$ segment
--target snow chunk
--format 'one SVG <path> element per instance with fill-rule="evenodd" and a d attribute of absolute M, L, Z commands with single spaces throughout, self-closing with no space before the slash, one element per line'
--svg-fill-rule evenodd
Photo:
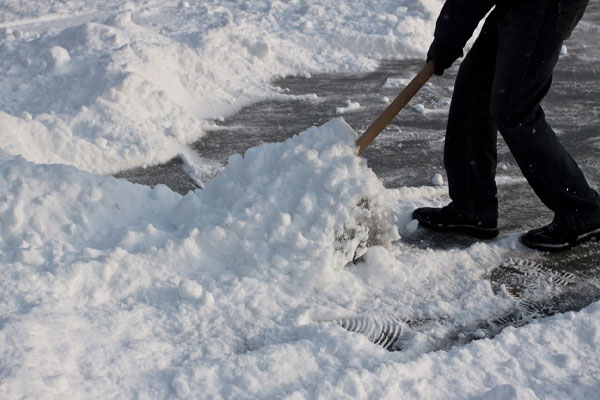
<path fill-rule="evenodd" d="M 214 304 L 215 303 L 215 299 L 213 295 L 209 292 L 207 292 L 204 294 L 203 301 L 203 305 L 206 306 L 210 306 Z"/>
<path fill-rule="evenodd" d="M 58 46 L 54 46 L 49 49 L 47 57 L 47 64 L 49 69 L 56 70 L 70 63 L 70 57 L 69 53 L 65 48 Z"/>
<path fill-rule="evenodd" d="M 568 54 L 568 49 L 566 45 L 564 44 L 563 44 L 560 51 L 560 55 L 563 56 Z"/>
<path fill-rule="evenodd" d="M 133 24 L 131 11 L 123 11 L 113 16 L 108 20 L 108 24 L 115 27 L 121 28 L 125 28 Z"/>
<path fill-rule="evenodd" d="M 347 100 L 344 106 L 337 107 L 335 112 L 337 113 L 335 114 L 346 114 L 344 113 L 355 111 L 361 108 L 361 107 L 360 103 L 356 102 L 352 102 L 351 100 Z"/>
<path fill-rule="evenodd" d="M 487 336 L 484 330 L 479 329 L 473 332 L 473 336 L 477 339 L 483 339 Z"/>
<path fill-rule="evenodd" d="M 434 186 L 441 186 L 445 183 L 444 182 L 442 175 L 438 173 L 437 173 L 433 176 L 431 181 Z"/>
<path fill-rule="evenodd" d="M 182 280 L 178 286 L 178 295 L 180 299 L 184 300 L 195 301 L 201 299 L 203 292 L 203 287 L 198 282 L 191 280 Z"/>
<path fill-rule="evenodd" d="M 410 79 L 404 78 L 387 78 L 384 84 L 383 83 L 383 88 L 404 88 L 410 81 Z"/>
<path fill-rule="evenodd" d="M 412 109 L 420 114 L 425 115 L 427 114 L 427 110 L 425 106 L 423 104 L 419 103 L 417 104 L 408 106 Z"/>
<path fill-rule="evenodd" d="M 417 229 L 419 224 L 418 220 L 413 220 L 406 225 L 406 229 L 408 233 L 412 233 L 416 232 Z"/>

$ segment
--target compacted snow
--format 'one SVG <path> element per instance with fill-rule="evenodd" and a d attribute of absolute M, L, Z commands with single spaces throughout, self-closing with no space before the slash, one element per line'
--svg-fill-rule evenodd
<path fill-rule="evenodd" d="M 331 71 L 362 71 L 375 68 L 379 59 L 420 57 L 429 42 L 441 0 L 364 1 L 216 1 L 76 2 L 0 0 L 0 398 L 42 398 L 186 398 L 353 398 L 482 398 L 486 399 L 595 398 L 600 390 L 600 304 L 505 329 L 493 338 L 480 326 L 511 313 L 519 302 L 505 290 L 495 290 L 489 278 L 494 269 L 520 248 L 516 234 L 458 249 L 422 249 L 403 243 L 402 237 L 414 234 L 413 207 L 447 202 L 442 177 L 426 187 L 386 189 L 354 147 L 356 133 L 341 117 L 307 130 L 282 143 L 266 144 L 230 158 L 225 169 L 201 189 L 182 196 L 161 185 L 151 188 L 104 175 L 124 168 L 161 162 L 181 153 L 200 174 L 204 164 L 187 146 L 217 120 L 261 98 L 286 96 L 268 83 L 275 76 Z M 404 350 L 391 353 L 338 323 L 352 318 L 395 322 Z M 457 330 L 482 340 L 449 340 Z M 350 101 L 337 112 L 349 112 L 361 106 Z"/>

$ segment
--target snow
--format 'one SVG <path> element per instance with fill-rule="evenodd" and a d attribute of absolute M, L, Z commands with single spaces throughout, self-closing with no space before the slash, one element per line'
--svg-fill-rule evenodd
<path fill-rule="evenodd" d="M 431 181 L 434 186 L 441 186 L 445 183 L 444 182 L 442 175 L 438 173 L 436 173 L 432 178 L 432 180 Z"/>
<path fill-rule="evenodd" d="M 140 398 L 432 398 L 594 398 L 599 386 L 600 303 L 502 332 L 491 340 L 476 332 L 479 340 L 441 352 L 434 345 L 456 325 L 472 325 L 512 309 L 515 300 L 495 295 L 486 276 L 519 244 L 515 234 L 490 244 L 476 243 L 464 249 L 420 249 L 402 242 L 418 228 L 410 215 L 416 206 L 445 204 L 446 188 L 434 186 L 387 189 L 353 147 L 357 134 L 341 117 L 311 128 L 282 143 L 266 144 L 230 158 L 225 169 L 200 189 L 182 196 L 161 185 L 151 188 L 102 174 L 163 161 L 181 153 L 194 175 L 201 176 L 203 163 L 187 146 L 215 122 L 253 101 L 286 96 L 268 84 L 276 76 L 330 71 L 356 72 L 375 68 L 379 59 L 424 56 L 441 0 L 311 2 L 270 0 L 254 2 L 210 1 L 83 2 L 4 0 L 0 18 L 0 220 L 0 398 Z M 410 335 L 407 350 L 392 353 L 327 321 L 360 315 L 429 320 L 427 329 Z"/>
<path fill-rule="evenodd" d="M 0 20 L 0 74 L 4 77 L 0 83 L 0 141 L 3 149 L 37 163 L 64 163 L 94 173 L 110 173 L 133 167 L 166 161 L 180 153 L 189 153 L 188 144 L 202 136 L 216 119 L 232 113 L 255 100 L 283 96 L 270 82 L 276 76 L 338 71 L 366 71 L 376 67 L 378 59 L 422 56 L 433 30 L 435 16 L 442 0 L 391 1 L 338 4 L 331 1 L 316 4 L 299 1 L 234 2 L 221 0 L 182 2 L 163 0 L 134 3 L 120 0 L 89 2 L 27 1 L 5 0 Z M 28 146 L 37 142 L 44 146 Z"/>
<path fill-rule="evenodd" d="M 410 79 L 404 78 L 387 78 L 384 84 L 383 85 L 384 88 L 396 88 L 403 89 L 410 81 Z"/>
<path fill-rule="evenodd" d="M 358 110 L 362 107 L 361 106 L 359 102 L 354 102 L 350 100 L 347 100 L 343 106 L 336 107 L 336 114 L 341 115 L 346 113 L 353 112 Z"/>
<path fill-rule="evenodd" d="M 415 232 L 417 230 L 419 223 L 417 220 L 413 220 L 407 224 L 406 227 L 406 231 L 411 234 Z"/>
<path fill-rule="evenodd" d="M 412 105 L 409 107 L 420 114 L 425 115 L 426 115 L 428 111 L 425 106 L 426 105 L 420 104 L 414 104 L 416 105 Z"/>

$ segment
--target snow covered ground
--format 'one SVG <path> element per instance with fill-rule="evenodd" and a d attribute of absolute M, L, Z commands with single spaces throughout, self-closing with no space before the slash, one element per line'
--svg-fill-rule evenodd
<path fill-rule="evenodd" d="M 222 118 L 259 99 L 285 97 L 286 93 L 270 85 L 273 78 L 290 74 L 367 71 L 376 68 L 380 59 L 423 57 L 442 0 L 360 1 L 182 1 L 152 0 L 138 2 L 110 1 L 4 0 L 0 2 L 0 376 L 0 398 L 134 398 L 139 399 L 192 398 L 484 398 L 488 399 L 595 398 L 600 388 L 600 303 L 503 331 L 491 338 L 485 324 L 509 316 L 522 305 L 505 286 L 495 287 L 490 278 L 506 258 L 523 252 L 515 232 L 492 242 L 447 249 L 418 248 L 403 240 L 415 231 L 409 215 L 414 207 L 446 202 L 445 186 L 386 188 L 364 159 L 355 156 L 353 129 L 340 117 L 307 130 L 284 142 L 264 145 L 230 157 L 226 168 L 201 189 L 182 196 L 161 185 L 151 188 L 103 175 L 136 166 L 163 162 L 180 153 L 198 176 L 210 167 L 188 147 Z M 401 330 L 402 351 L 390 352 L 335 322 L 355 318 L 391 321 Z M 538 291 L 550 295 L 578 278 L 559 274 L 550 282 L 536 282 Z M 455 333 L 473 332 L 460 346 L 448 346 Z M 585 284 L 600 291 L 597 274 L 585 279 Z M 581 28 L 597 33 L 598 24 L 586 22 Z M 597 63 L 598 58 L 591 54 L 584 62 Z"/>
<path fill-rule="evenodd" d="M 433 28 L 433 18 L 442 1 L 436 0 L 337 3 L 330 1 L 315 4 L 304 1 L 156 1 L 128 2 L 119 0 L 95 2 L 30 1 L 10 0 L 1 2 L 0 27 L 2 40 L 0 122 L 6 128 L 0 131 L 3 148 L 35 162 L 66 163 L 88 171 L 105 173 L 166 160 L 179 153 L 187 153 L 186 144 L 198 138 L 213 119 L 217 119 L 256 99 L 280 95 L 269 83 L 274 76 L 329 71 L 351 71 L 373 69 L 378 59 L 422 55 Z M 17 137 L 9 132 L 16 130 L 23 133 Z"/>

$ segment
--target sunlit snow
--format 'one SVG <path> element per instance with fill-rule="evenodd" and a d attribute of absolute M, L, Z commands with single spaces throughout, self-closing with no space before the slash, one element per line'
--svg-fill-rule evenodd
<path fill-rule="evenodd" d="M 218 121 L 256 100 L 286 96 L 269 81 L 282 75 L 373 70 L 381 59 L 424 57 L 442 0 L 352 1 L 123 1 L 4 0 L 0 2 L 0 374 L 0 399 L 69 399 L 260 398 L 321 399 L 426 398 L 594 398 L 600 388 L 600 305 L 596 302 L 578 312 L 561 314 L 516 328 L 511 326 L 490 339 L 479 323 L 503 316 L 515 307 L 515 299 L 493 289 L 488 275 L 520 246 L 516 234 L 509 234 L 492 243 L 476 243 L 466 248 L 422 249 L 402 242 L 419 228 L 411 216 L 414 207 L 446 204 L 448 191 L 440 174 L 425 178 L 429 185 L 388 190 L 362 157 L 356 157 L 356 132 L 340 117 L 305 130 L 285 142 L 265 144 L 231 156 L 224 170 L 200 189 L 181 195 L 162 185 L 151 188 L 107 175 L 122 169 L 161 162 L 181 154 L 194 175 L 209 167 L 188 146 Z M 334 322 L 356 318 L 376 318 L 421 326 L 404 336 L 404 351 L 390 352 Z M 438 344 L 460 327 L 472 327 L 474 341 L 448 349 Z M 360 104 L 341 98 L 338 113 L 353 112 Z M 403 87 L 404 81 L 388 80 L 386 86 Z"/>

